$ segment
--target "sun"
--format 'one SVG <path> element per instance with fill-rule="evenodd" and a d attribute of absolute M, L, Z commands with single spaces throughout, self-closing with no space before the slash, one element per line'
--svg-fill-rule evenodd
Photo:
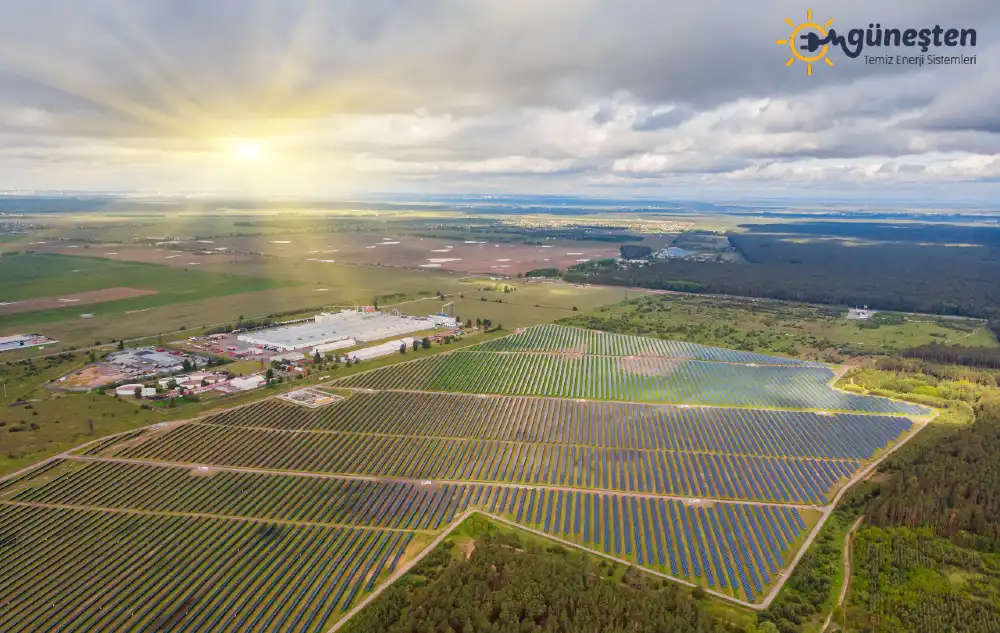
<path fill-rule="evenodd" d="M 243 142 L 236 145 L 233 150 L 236 157 L 242 160 L 256 160 L 260 158 L 261 154 L 261 150 L 259 144 L 252 142 Z"/>
<path fill-rule="evenodd" d="M 806 21 L 797 25 L 790 19 L 786 17 L 785 22 L 793 29 L 789 38 L 776 40 L 776 44 L 789 46 L 793 54 L 786 62 L 786 67 L 791 66 L 797 59 L 806 63 L 807 69 L 807 75 L 812 76 L 812 63 L 822 59 L 828 66 L 833 67 L 834 63 L 826 57 L 829 48 L 826 44 L 818 53 L 812 56 L 804 56 L 796 46 L 796 41 L 801 31 L 811 29 L 817 31 L 823 36 L 827 35 L 827 30 L 834 22 L 833 18 L 828 19 L 822 26 L 813 22 L 812 9 L 807 9 Z"/>

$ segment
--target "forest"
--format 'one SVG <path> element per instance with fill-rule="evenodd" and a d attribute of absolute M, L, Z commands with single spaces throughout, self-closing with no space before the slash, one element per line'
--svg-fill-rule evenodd
<path fill-rule="evenodd" d="M 399 580 L 341 629 L 347 633 L 413 633 L 490 631 L 515 633 L 585 631 L 619 633 L 726 633 L 728 625 L 708 613 L 691 595 L 691 591 L 677 584 L 604 561 L 598 563 L 585 555 L 556 546 L 545 547 L 488 525 L 485 518 L 471 517 L 489 532 L 475 538 L 474 547 L 457 548 L 448 540 L 423 559 L 411 573 Z M 455 555 L 462 548 L 467 556 Z"/>
<path fill-rule="evenodd" d="M 855 534 L 852 547 L 852 576 L 848 603 L 838 618 L 848 631 L 888 633 L 950 631 L 994 631 L 1000 628 L 1000 468 L 996 456 L 1000 450 L 1000 394 L 997 371 L 940 365 L 916 359 L 879 359 L 875 369 L 867 369 L 854 376 L 854 382 L 874 390 L 898 393 L 912 399 L 927 397 L 970 406 L 975 420 L 964 426 L 934 423 L 880 466 L 881 478 L 866 487 L 859 509 L 867 523 Z"/>
<path fill-rule="evenodd" d="M 684 261 L 664 261 L 641 267 L 622 269 L 610 265 L 566 272 L 565 278 L 571 282 L 636 286 L 672 290 L 685 283 L 684 291 L 735 295 L 841 305 L 868 305 L 876 309 L 991 318 L 995 331 L 1000 331 L 1000 244 L 1000 230 L 983 227 L 941 226 L 918 229 L 898 229 L 878 223 L 802 223 L 746 226 L 747 232 L 729 234 L 729 239 L 748 264 Z"/>
<path fill-rule="evenodd" d="M 1000 398 L 982 403 L 977 411 L 977 422 L 946 439 L 887 482 L 869 510 L 869 520 L 874 525 L 883 526 L 932 527 L 937 535 L 947 537 L 959 545 L 987 551 L 1000 552 L 1000 461 L 996 457 L 1000 452 Z"/>
<path fill-rule="evenodd" d="M 914 358 L 935 363 L 964 365 L 974 367 L 981 367 L 995 369 L 1000 369 L 1000 348 L 969 347 L 958 345 L 947 345 L 934 342 L 927 345 L 915 347 L 905 350 L 904 355 L 909 358 Z"/>

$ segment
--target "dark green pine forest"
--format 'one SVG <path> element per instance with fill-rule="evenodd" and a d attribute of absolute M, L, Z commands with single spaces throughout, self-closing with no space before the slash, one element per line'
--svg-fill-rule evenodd
<path fill-rule="evenodd" d="M 700 602 L 693 600 L 689 589 L 629 568 L 597 562 L 581 554 L 558 547 L 545 547 L 512 534 L 494 530 L 476 539 L 474 548 L 467 560 L 446 543 L 422 560 L 412 572 L 393 585 L 342 629 L 347 633 L 444 633 L 495 632 L 524 633 L 538 632 L 649 633 L 725 633 L 730 630 L 724 622 L 708 614 Z M 470 521 L 479 521 L 481 530 L 486 520 L 474 517 Z"/>

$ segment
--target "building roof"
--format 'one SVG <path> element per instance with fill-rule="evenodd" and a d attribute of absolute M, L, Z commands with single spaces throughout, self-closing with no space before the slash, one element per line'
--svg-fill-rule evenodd
<path fill-rule="evenodd" d="M 253 343 L 270 345 L 284 349 L 296 349 L 316 346 L 348 338 L 363 342 L 388 338 L 435 327 L 435 323 L 428 319 L 409 316 L 398 316 L 379 313 L 362 313 L 351 311 L 336 313 L 324 313 L 317 316 L 314 322 L 251 332 L 239 335 L 240 340 Z"/>

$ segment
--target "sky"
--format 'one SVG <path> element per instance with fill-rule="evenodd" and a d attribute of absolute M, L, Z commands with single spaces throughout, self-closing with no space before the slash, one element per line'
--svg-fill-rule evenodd
<path fill-rule="evenodd" d="M 380 192 L 431 194 L 457 192 L 607 195 L 646 197 L 873 196 L 942 201 L 995 200 L 1000 188 L 1000 4 L 994 0 L 840 0 L 824 4 L 788 1 L 534 0 L 36 0 L 5 4 L 0 17 L 0 191 L 68 190 L 365 197 Z M 976 54 L 976 65 L 932 66 L 871 65 L 833 49 L 808 72 L 800 59 L 786 66 L 791 50 L 780 43 L 812 8 L 814 21 L 844 30 L 877 23 L 892 28 L 976 28 L 976 47 L 931 49 L 928 54 Z M 873 55 L 919 54 L 919 49 L 869 49 Z"/>

